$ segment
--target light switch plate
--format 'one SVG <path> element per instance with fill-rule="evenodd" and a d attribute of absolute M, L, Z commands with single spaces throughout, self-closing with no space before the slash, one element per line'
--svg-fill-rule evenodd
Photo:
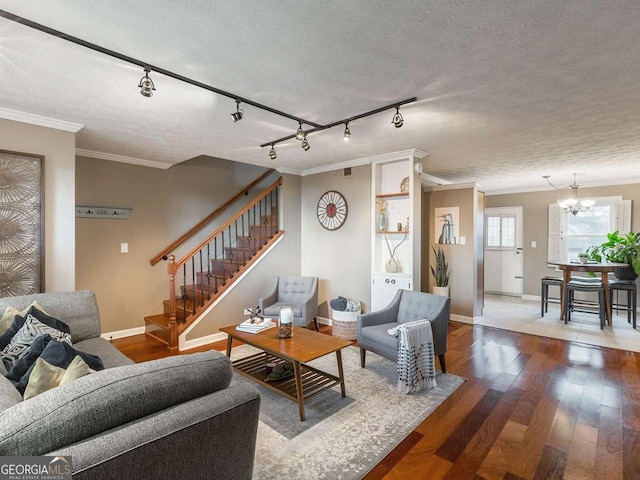
<path fill-rule="evenodd" d="M 537 242 L 535 241 L 531 241 L 531 248 L 537 248 Z"/>
<path fill-rule="evenodd" d="M 128 243 L 121 243 L 121 253 L 128 253 Z"/>
<path fill-rule="evenodd" d="M 459 240 L 459 244 L 462 245 L 466 245 L 466 238 L 465 236 L 461 236 Z"/>

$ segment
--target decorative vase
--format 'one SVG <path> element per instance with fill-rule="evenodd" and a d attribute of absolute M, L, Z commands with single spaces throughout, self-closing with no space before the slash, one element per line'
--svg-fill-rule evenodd
<path fill-rule="evenodd" d="M 382 212 L 380 212 L 378 216 L 378 218 L 377 227 L 378 231 L 385 231 L 386 225 L 386 221 L 385 214 Z"/>
<path fill-rule="evenodd" d="M 293 336 L 293 312 L 292 307 L 287 306 L 283 306 L 280 310 L 278 318 L 278 337 L 283 338 L 289 338 Z"/>
<path fill-rule="evenodd" d="M 385 264 L 385 268 L 386 272 L 391 273 L 397 273 L 401 271 L 401 267 L 400 265 L 393 256 L 389 258 Z"/>
<path fill-rule="evenodd" d="M 619 280 L 627 280 L 634 281 L 638 276 L 631 265 L 630 265 L 626 267 L 614 267 L 614 273 L 615 277 Z"/>
<path fill-rule="evenodd" d="M 449 297 L 449 286 L 443 287 L 433 286 L 432 289 L 434 295 L 438 295 L 442 296 Z"/>

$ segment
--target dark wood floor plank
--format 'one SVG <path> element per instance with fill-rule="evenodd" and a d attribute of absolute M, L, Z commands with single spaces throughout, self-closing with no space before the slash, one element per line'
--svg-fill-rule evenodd
<path fill-rule="evenodd" d="M 408 453 L 423 437 L 423 435 L 415 431 L 413 431 L 372 470 L 367 474 L 366 478 L 369 480 L 375 480 L 382 479 L 401 459 L 405 457 Z"/>
<path fill-rule="evenodd" d="M 507 422 L 489 451 L 477 472 L 477 474 L 486 479 L 500 479 L 504 477 L 507 472 L 514 472 L 517 466 L 514 461 L 523 447 L 523 442 L 526 432 L 527 426 L 511 421 Z M 523 469 L 517 468 L 519 470 Z"/>
<path fill-rule="evenodd" d="M 573 438 L 575 425 L 579 414 L 579 407 L 581 402 L 584 386 L 580 385 L 569 383 L 563 394 L 562 398 L 559 403 L 547 439 L 547 444 L 563 452 L 567 452 Z"/>
<path fill-rule="evenodd" d="M 640 432 L 631 429 L 623 428 L 623 436 L 622 440 L 623 446 L 623 478 L 636 480 L 640 478 Z"/>
<path fill-rule="evenodd" d="M 594 478 L 595 461 L 597 446 L 597 441 L 598 429 L 592 426 L 577 423 L 568 454 L 567 462 L 564 474 L 565 478 L 575 480 L 590 480 Z"/>
<path fill-rule="evenodd" d="M 458 457 L 496 406 L 502 397 L 504 393 L 499 391 L 490 389 L 452 433 L 437 451 L 435 454 L 451 462 L 455 462 Z"/>
<path fill-rule="evenodd" d="M 623 439 L 622 428 L 622 414 L 620 408 L 616 408 L 605 405 L 603 405 L 600 412 L 599 425 L 597 440 L 595 461 L 594 478 L 600 480 L 615 480 L 622 479 L 623 469 L 623 456 L 622 443 Z"/>
<path fill-rule="evenodd" d="M 535 480 L 562 480 L 564 477 L 564 471 L 566 466 L 567 454 L 564 452 L 547 445 L 545 445 L 538 467 L 533 478 Z"/>

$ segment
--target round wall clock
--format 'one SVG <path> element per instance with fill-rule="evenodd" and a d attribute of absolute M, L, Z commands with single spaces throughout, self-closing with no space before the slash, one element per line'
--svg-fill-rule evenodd
<path fill-rule="evenodd" d="M 331 190 L 324 193 L 319 199 L 317 207 L 317 217 L 320 224 L 327 230 L 336 230 L 342 226 L 347 218 L 348 210 L 346 199 L 339 192 Z"/>

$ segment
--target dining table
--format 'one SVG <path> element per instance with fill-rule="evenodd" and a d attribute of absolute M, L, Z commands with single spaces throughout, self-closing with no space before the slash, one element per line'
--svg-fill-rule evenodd
<path fill-rule="evenodd" d="M 563 279 L 561 291 L 561 320 L 564 320 L 565 310 L 565 289 L 566 285 L 571 279 L 572 272 L 581 272 L 600 273 L 602 282 L 604 289 L 606 316 L 607 324 L 611 326 L 611 302 L 608 284 L 608 273 L 613 272 L 615 268 L 624 267 L 628 267 L 628 264 L 623 263 L 605 262 L 588 261 L 584 263 L 578 260 L 563 260 L 559 261 L 548 261 L 548 264 L 556 266 L 563 271 Z"/>

